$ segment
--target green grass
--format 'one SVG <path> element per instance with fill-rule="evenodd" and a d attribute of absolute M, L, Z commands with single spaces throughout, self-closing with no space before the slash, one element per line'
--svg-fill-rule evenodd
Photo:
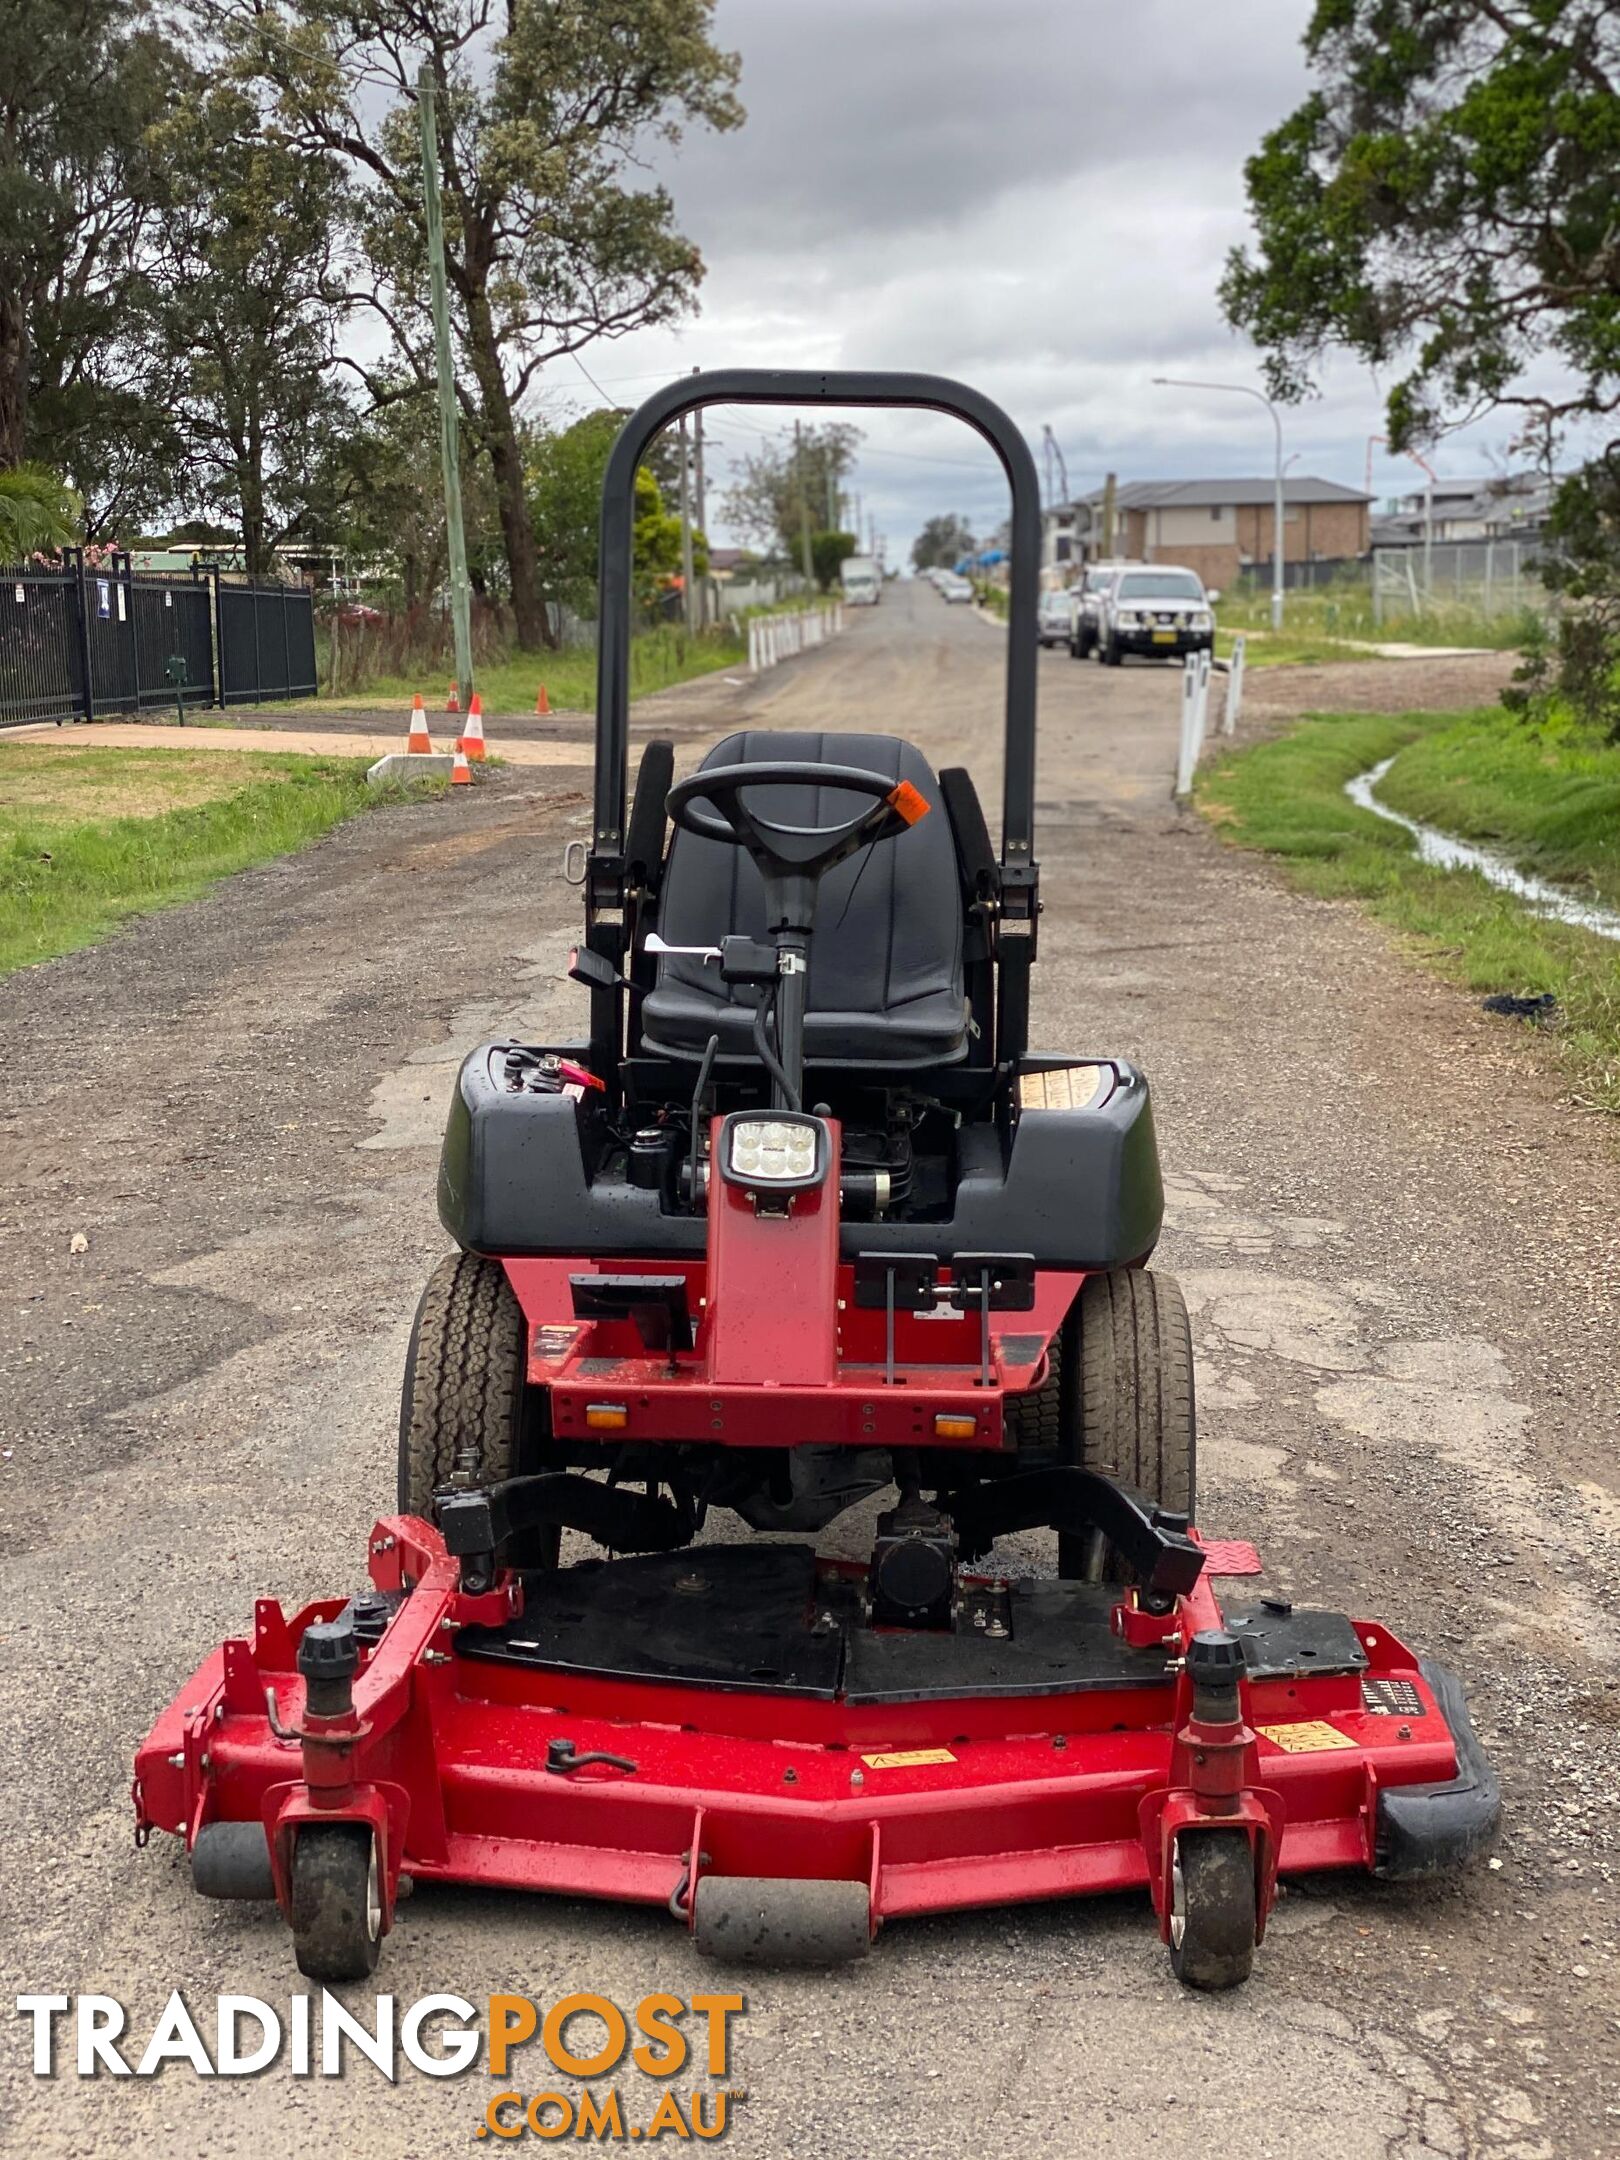
<path fill-rule="evenodd" d="M 57 956 L 93 942 L 129 916 L 187 901 L 219 878 L 311 844 L 342 819 L 381 799 L 365 784 L 365 761 L 297 755 L 164 750 L 72 749 L 17 744 L 0 746 L 0 974 Z"/>
<path fill-rule="evenodd" d="M 1290 665 L 1317 665 L 1335 662 L 1377 662 L 1378 656 L 1354 644 L 1338 641 L 1305 628 L 1274 634 L 1267 629 L 1245 629 L 1245 669 Z M 1227 616 L 1224 605 L 1219 609 L 1216 648 L 1217 658 L 1230 658 L 1236 634 L 1226 627 Z"/>
<path fill-rule="evenodd" d="M 1505 591 L 1493 595 L 1492 610 L 1486 611 L 1483 588 L 1460 595 L 1439 593 L 1429 609 L 1413 611 L 1405 600 L 1386 599 L 1379 621 L 1374 619 L 1370 583 L 1364 578 L 1346 578 L 1323 588 L 1291 590 L 1285 596 L 1284 637 L 1330 641 L 1390 642 L 1513 649 L 1523 642 L 1530 604 L 1545 597 L 1537 581 L 1524 580 L 1524 606 L 1513 608 Z M 1242 584 L 1224 592 L 1217 608 L 1224 629 L 1269 632 L 1271 590 Z"/>
<path fill-rule="evenodd" d="M 1620 948 L 1611 940 L 1539 917 L 1477 875 L 1437 870 L 1418 862 L 1409 834 L 1349 803 L 1345 782 L 1391 755 L 1397 759 L 1379 793 L 1394 808 L 1487 841 L 1540 875 L 1557 874 L 1583 895 L 1616 893 L 1615 791 L 1620 788 L 1620 752 L 1569 731 L 1550 738 L 1496 709 L 1466 714 L 1309 716 L 1286 736 L 1219 758 L 1198 777 L 1198 801 L 1225 841 L 1278 856 L 1296 886 L 1323 897 L 1355 899 L 1396 932 L 1411 955 L 1471 994 L 1552 992 L 1560 1002 L 1560 1026 L 1547 1038 L 1559 1048 L 1581 1099 L 1620 1116 Z"/>
<path fill-rule="evenodd" d="M 1445 831 L 1488 845 L 1525 868 L 1601 903 L 1620 905 L 1620 747 L 1604 744 L 1562 715 L 1535 726 L 1495 708 L 1460 716 L 1454 724 L 1426 732 L 1402 752 L 1379 791 L 1389 805 Z"/>
<path fill-rule="evenodd" d="M 594 711 L 596 692 L 596 654 L 590 646 L 571 646 L 555 652 L 521 653 L 478 670 L 476 682 L 486 713 L 532 713 L 540 685 L 544 684 L 551 707 L 566 711 Z M 702 675 L 741 665 L 746 659 L 746 632 L 729 625 L 694 636 L 671 624 L 634 635 L 631 646 L 630 688 L 632 697 L 654 693 Z M 443 704 L 446 682 L 441 669 L 431 679 L 381 675 L 369 678 L 359 692 L 339 691 L 337 706 L 409 703 L 414 692 L 421 691 L 430 712 Z"/>

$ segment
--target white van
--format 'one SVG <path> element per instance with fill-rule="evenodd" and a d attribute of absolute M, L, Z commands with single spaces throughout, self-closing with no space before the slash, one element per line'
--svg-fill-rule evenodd
<path fill-rule="evenodd" d="M 841 569 L 841 582 L 845 600 L 852 605 L 876 604 L 880 601 L 883 581 L 881 566 L 874 557 L 852 556 L 845 559 Z"/>

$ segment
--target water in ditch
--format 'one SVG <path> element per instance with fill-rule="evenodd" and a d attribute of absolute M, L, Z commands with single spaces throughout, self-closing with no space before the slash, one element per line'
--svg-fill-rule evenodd
<path fill-rule="evenodd" d="M 1345 792 L 1357 806 L 1398 825 L 1415 837 L 1420 860 L 1438 868 L 1476 871 L 1493 884 L 1513 894 L 1534 912 L 1620 942 L 1620 912 L 1580 901 L 1558 886 L 1523 872 L 1499 855 L 1446 834 L 1390 808 L 1377 798 L 1375 790 L 1395 760 L 1392 756 L 1346 783 Z"/>

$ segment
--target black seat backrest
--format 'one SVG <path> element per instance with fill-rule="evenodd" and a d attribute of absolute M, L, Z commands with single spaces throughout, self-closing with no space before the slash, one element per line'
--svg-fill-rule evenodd
<path fill-rule="evenodd" d="M 954 1006 L 959 1029 L 963 995 L 964 901 L 956 845 L 939 784 L 928 763 L 914 746 L 887 735 L 749 731 L 723 739 L 704 758 L 707 766 L 792 760 L 860 767 L 909 782 L 923 794 L 933 812 L 896 838 L 871 844 L 829 873 L 821 884 L 812 939 L 807 992 L 810 1034 L 817 1014 L 903 1015 L 905 1008 Z M 670 944 L 713 944 L 732 932 L 762 937 L 766 928 L 762 882 L 746 850 L 677 831 L 671 846 L 659 912 L 659 933 Z M 765 817 L 806 826 L 833 825 L 862 809 L 868 800 L 844 789 L 807 787 L 760 788 L 747 799 Z M 673 1018 L 666 989 L 722 996 L 716 969 L 694 959 L 663 959 L 647 1016 L 649 1032 L 657 1033 L 660 1009 Z M 871 1036 L 863 1028 L 850 1055 L 870 1054 Z M 747 992 L 728 1001 L 752 1005 Z"/>

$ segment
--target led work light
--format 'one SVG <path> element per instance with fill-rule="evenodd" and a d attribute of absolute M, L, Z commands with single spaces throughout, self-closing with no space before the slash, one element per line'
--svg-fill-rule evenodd
<path fill-rule="evenodd" d="M 790 1191 L 817 1186 L 826 1175 L 828 1154 L 823 1123 L 813 1117 L 780 1112 L 767 1115 L 733 1116 L 727 1123 L 722 1150 L 722 1170 L 729 1182 L 758 1190 Z"/>

